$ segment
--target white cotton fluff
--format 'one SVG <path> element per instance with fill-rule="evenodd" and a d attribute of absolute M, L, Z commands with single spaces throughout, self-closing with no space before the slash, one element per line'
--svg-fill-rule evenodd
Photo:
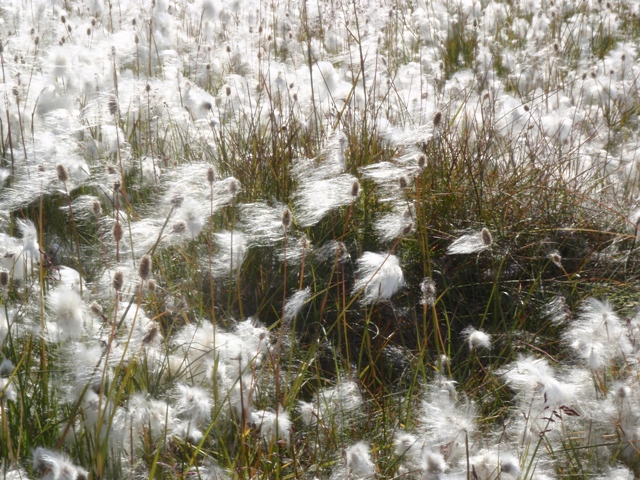
<path fill-rule="evenodd" d="M 484 332 L 477 330 L 470 326 L 463 330 L 462 335 L 467 340 L 470 350 L 486 349 L 490 349 L 491 345 L 491 336 Z"/>
<path fill-rule="evenodd" d="M 220 278 L 228 275 L 233 272 L 237 272 L 244 261 L 248 248 L 247 239 L 244 233 L 236 230 L 232 231 L 225 231 L 214 233 L 215 241 L 218 247 L 218 252 L 213 259 L 212 270 L 215 277 Z"/>
<path fill-rule="evenodd" d="M 250 414 L 250 421 L 255 425 L 264 441 L 269 442 L 274 442 L 278 440 L 283 440 L 288 443 L 290 439 L 292 423 L 290 419 L 289 413 L 279 407 L 277 412 L 262 410 L 258 410 Z"/>
<path fill-rule="evenodd" d="M 57 328 L 57 339 L 62 340 L 68 338 L 72 338 L 76 339 L 81 337 L 83 332 L 83 320 L 84 304 L 81 297 L 77 291 L 64 285 L 62 285 L 48 292 L 47 303 Z"/>
<path fill-rule="evenodd" d="M 180 384 L 176 386 L 174 393 L 175 402 L 174 407 L 176 413 L 179 417 L 195 423 L 199 425 L 206 425 L 210 420 L 213 406 L 213 402 L 208 391 L 201 388 L 184 384 Z"/>
<path fill-rule="evenodd" d="M 563 335 L 564 340 L 569 344 L 588 367 L 593 370 L 601 370 L 611 365 L 617 360 L 624 360 L 633 353 L 633 347 L 630 341 L 628 331 L 621 319 L 613 310 L 608 301 L 602 302 L 594 298 L 589 298 L 581 305 L 580 314 Z"/>
<path fill-rule="evenodd" d="M 306 289 L 300 290 L 290 297 L 285 304 L 284 310 L 284 314 L 283 318 L 284 322 L 291 322 L 298 314 L 302 308 L 309 300 L 311 296 L 310 289 L 308 286 Z"/>
<path fill-rule="evenodd" d="M 33 466 L 34 470 L 42 472 L 41 480 L 83 480 L 88 478 L 88 472 L 80 467 L 74 465 L 69 458 L 62 454 L 57 452 L 40 447 L 37 447 L 33 453 Z"/>
<path fill-rule="evenodd" d="M 422 480 L 437 480 L 440 475 L 444 473 L 447 467 L 443 454 L 435 451 L 429 448 L 424 448 L 422 451 L 421 462 Z"/>
<path fill-rule="evenodd" d="M 471 234 L 464 235 L 455 240 L 447 249 L 447 254 L 451 255 L 460 254 L 468 254 L 477 253 L 490 248 L 492 241 L 491 236 L 487 229 L 482 230 Z"/>
<path fill-rule="evenodd" d="M 371 458 L 369 447 L 363 442 L 359 442 L 349 447 L 346 451 L 346 461 L 348 470 L 351 478 L 355 478 L 362 479 L 372 477 L 375 473 L 375 466 Z"/>
<path fill-rule="evenodd" d="M 357 278 L 353 288 L 353 294 L 363 292 L 362 301 L 365 304 L 370 304 L 382 300 L 389 300 L 404 284 L 404 279 L 402 270 L 399 264 L 399 260 L 396 256 L 389 254 L 382 254 L 371 252 L 365 252 L 362 257 L 358 260 L 358 266 L 356 274 Z"/>

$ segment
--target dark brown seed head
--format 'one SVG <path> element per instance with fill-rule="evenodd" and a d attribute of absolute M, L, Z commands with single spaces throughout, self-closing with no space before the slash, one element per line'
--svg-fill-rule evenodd
<path fill-rule="evenodd" d="M 151 273 L 152 265 L 152 260 L 149 255 L 145 255 L 141 258 L 138 269 L 138 273 L 140 277 L 145 282 L 149 277 Z"/>
<path fill-rule="evenodd" d="M 102 212 L 102 210 L 100 202 L 98 200 L 94 200 L 92 204 L 92 211 L 95 217 L 98 218 L 101 216 Z"/>
<path fill-rule="evenodd" d="M 112 283 L 113 288 L 117 292 L 121 291 L 122 288 L 124 284 L 124 277 L 123 272 L 119 270 L 115 272 Z"/>
<path fill-rule="evenodd" d="M 291 224 L 292 217 L 291 212 L 289 208 L 285 207 L 282 212 L 281 222 L 285 230 L 287 230 Z"/>
<path fill-rule="evenodd" d="M 123 236 L 123 229 L 121 224 L 118 220 L 114 225 L 112 232 L 114 238 L 116 242 L 120 242 Z"/>
<path fill-rule="evenodd" d="M 351 196 L 355 199 L 359 194 L 360 189 L 360 185 L 358 181 L 357 180 L 353 182 L 351 188 Z"/>
<path fill-rule="evenodd" d="M 147 282 L 147 286 L 148 288 L 151 292 L 155 292 L 156 288 L 156 281 L 153 279 L 149 279 Z"/>
<path fill-rule="evenodd" d="M 61 164 L 56 165 L 56 170 L 58 181 L 65 183 L 69 180 L 69 174 L 68 170 L 65 165 Z"/>
<path fill-rule="evenodd" d="M 7 270 L 3 269 L 1 270 L 0 271 L 0 287 L 5 288 L 8 286 L 9 282 L 9 273 Z"/>
<path fill-rule="evenodd" d="M 436 129 L 439 125 L 441 121 L 442 117 L 442 112 L 439 110 L 435 112 L 433 120 L 433 124 Z"/>
<path fill-rule="evenodd" d="M 207 179 L 210 184 L 213 184 L 215 180 L 215 176 L 214 171 L 212 167 L 210 167 L 207 172 Z"/>
<path fill-rule="evenodd" d="M 153 341 L 157 336 L 159 332 L 159 327 L 156 325 L 152 325 L 149 329 L 145 334 L 142 340 L 143 345 L 148 345 L 152 343 Z"/>
<path fill-rule="evenodd" d="M 492 240 L 493 242 L 492 236 L 489 230 L 486 227 L 482 229 L 481 233 L 481 237 L 483 242 L 485 246 L 490 247 L 492 244 Z"/>

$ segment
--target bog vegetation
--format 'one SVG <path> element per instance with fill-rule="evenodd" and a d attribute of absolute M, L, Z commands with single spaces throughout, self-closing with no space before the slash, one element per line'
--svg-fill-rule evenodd
<path fill-rule="evenodd" d="M 640 474 L 640 315 L 636 314 L 639 281 L 640 107 L 640 4 L 630 0 L 268 0 L 3 0 L 0 5 L 0 473 L 5 479 L 441 479 L 631 479 Z"/>

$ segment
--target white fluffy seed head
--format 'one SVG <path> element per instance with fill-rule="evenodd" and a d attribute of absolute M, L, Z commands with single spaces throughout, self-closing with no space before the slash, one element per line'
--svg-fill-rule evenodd
<path fill-rule="evenodd" d="M 375 471 L 375 466 L 371 458 L 369 447 L 363 442 L 358 442 L 347 449 L 346 452 L 347 467 L 351 476 L 358 478 L 373 478 Z"/>
<path fill-rule="evenodd" d="M 467 340 L 470 350 L 486 349 L 490 349 L 491 345 L 491 336 L 487 334 L 472 327 L 467 327 L 462 333 Z"/>
<path fill-rule="evenodd" d="M 81 338 L 83 331 L 83 316 L 84 304 L 78 292 L 71 288 L 63 285 L 54 289 L 49 293 L 47 301 L 50 310 L 58 328 L 61 339 L 70 338 Z"/>

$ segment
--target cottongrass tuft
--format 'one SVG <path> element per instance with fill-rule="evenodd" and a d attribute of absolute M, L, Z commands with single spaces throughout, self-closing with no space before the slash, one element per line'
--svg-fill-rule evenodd
<path fill-rule="evenodd" d="M 600 301 L 594 298 L 589 298 L 582 303 L 578 318 L 573 321 L 569 329 L 564 332 L 563 338 L 583 361 L 593 370 L 601 370 L 613 365 L 616 360 L 624 360 L 633 354 L 634 350 L 630 340 L 629 331 L 618 315 L 614 311 L 609 301 Z"/>
<path fill-rule="evenodd" d="M 455 240 L 447 249 L 447 254 L 451 255 L 460 254 L 468 254 L 477 253 L 489 249 L 492 245 L 493 241 L 492 236 L 488 229 L 484 228 L 481 231 L 471 234 L 464 235 Z"/>
<path fill-rule="evenodd" d="M 346 462 L 349 478 L 363 479 L 368 478 L 373 478 L 375 474 L 375 465 L 372 460 L 369 447 L 366 443 L 361 441 L 347 448 L 345 455 L 346 457 Z"/>
<path fill-rule="evenodd" d="M 176 386 L 174 393 L 175 403 L 174 407 L 175 411 L 178 416 L 196 424 L 206 426 L 210 420 L 213 405 L 213 401 L 210 397 L 210 393 L 203 389 L 195 386 L 191 386 L 181 383 Z"/>
<path fill-rule="evenodd" d="M 88 478 L 88 472 L 80 467 L 73 464 L 69 458 L 62 454 L 57 452 L 40 447 L 37 447 L 33 453 L 33 468 L 42 474 L 41 480 L 84 480 Z"/>
<path fill-rule="evenodd" d="M 57 326 L 57 334 L 60 339 L 72 338 L 76 339 L 81 337 L 83 332 L 83 316 L 84 304 L 78 292 L 66 286 L 62 285 L 50 291 L 47 298 L 47 302 Z"/>
<path fill-rule="evenodd" d="M 289 444 L 291 433 L 292 423 L 290 419 L 289 413 L 281 408 L 276 412 L 264 410 L 259 410 L 252 412 L 250 420 L 256 427 L 264 441 L 269 442 L 274 442 L 278 440 L 282 440 Z"/>
<path fill-rule="evenodd" d="M 438 480 L 448 467 L 442 453 L 434 451 L 429 448 L 423 448 L 421 458 L 421 480 Z"/>
<path fill-rule="evenodd" d="M 310 289 L 311 288 L 307 287 L 305 289 L 297 291 L 295 294 L 288 298 L 284 308 L 284 314 L 283 319 L 285 323 L 291 322 L 298 314 L 302 308 L 309 300 L 311 296 Z"/>
<path fill-rule="evenodd" d="M 17 399 L 17 393 L 13 384 L 9 378 L 0 377 L 0 405 L 8 401 L 11 402 L 15 402 Z"/>
<path fill-rule="evenodd" d="M 487 349 L 491 349 L 491 336 L 484 332 L 477 330 L 473 327 L 469 326 L 462 331 L 462 334 L 468 343 L 470 350 Z"/>
<path fill-rule="evenodd" d="M 509 454 L 490 452 L 483 452 L 469 459 L 472 466 L 472 471 L 478 480 L 484 480 L 511 479 L 516 480 L 521 472 L 516 458 Z"/>
<path fill-rule="evenodd" d="M 358 267 L 356 273 L 357 279 L 353 288 L 353 293 L 363 292 L 362 303 L 369 304 L 383 300 L 389 300 L 404 284 L 404 279 L 402 270 L 400 266 L 398 257 L 390 254 L 382 254 L 371 252 L 364 252 L 363 256 L 357 260 Z"/>
<path fill-rule="evenodd" d="M 558 251 L 554 250 L 548 254 L 548 256 L 549 260 L 559 268 L 563 269 L 562 262 L 562 257 Z"/>
<path fill-rule="evenodd" d="M 395 454 L 399 456 L 403 456 L 408 454 L 411 450 L 415 450 L 417 445 L 419 444 L 417 436 L 407 433 L 403 432 L 396 435 L 394 442 L 395 448 Z"/>

